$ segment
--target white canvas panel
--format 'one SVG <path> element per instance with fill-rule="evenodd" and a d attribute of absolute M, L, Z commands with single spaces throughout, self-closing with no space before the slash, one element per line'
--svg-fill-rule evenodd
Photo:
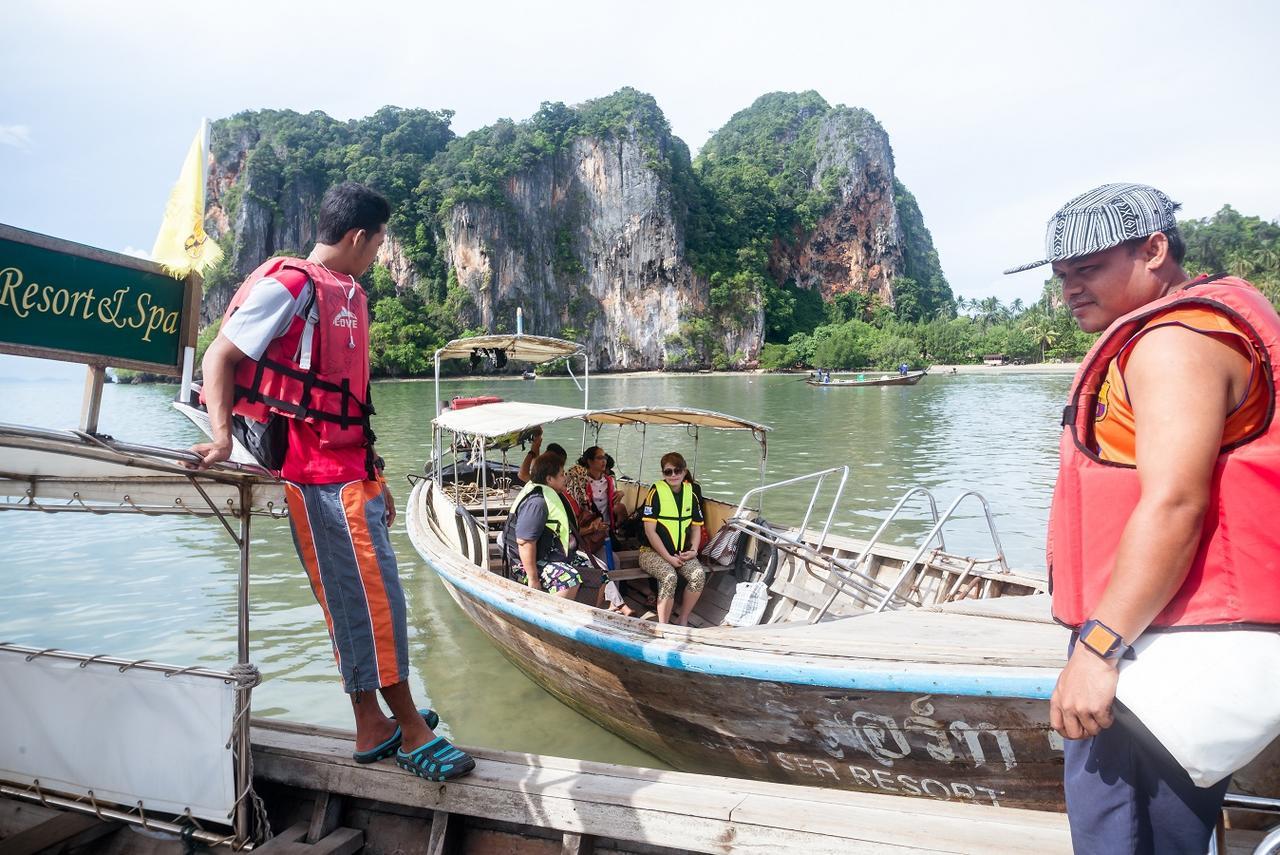
<path fill-rule="evenodd" d="M 218 678 L 186 674 L 167 677 L 161 672 L 133 668 L 121 673 L 118 666 L 39 657 L 28 662 L 21 652 L 0 651 L 0 778 L 24 786 L 38 779 L 42 787 L 80 795 L 92 790 L 97 799 L 132 807 L 140 800 L 147 811 L 179 814 L 188 808 L 195 817 L 225 824 L 235 801 L 235 786 L 232 753 L 226 746 L 234 714 L 234 686 Z"/>

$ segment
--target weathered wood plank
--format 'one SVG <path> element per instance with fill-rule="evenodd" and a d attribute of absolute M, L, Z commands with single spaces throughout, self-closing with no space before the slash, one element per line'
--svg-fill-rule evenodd
<path fill-rule="evenodd" d="M 343 798 L 326 791 L 318 794 L 316 803 L 314 807 L 305 840 L 309 844 L 314 844 L 338 827 L 343 804 Z"/>
<path fill-rule="evenodd" d="M 753 794 L 734 811 L 734 820 L 818 834 L 845 835 L 851 825 L 857 824 L 859 838 L 869 843 L 916 846 L 932 851 L 954 853 L 990 853 L 997 845 L 1003 855 L 1049 855 L 1072 852 L 1065 815 L 1039 811 L 971 805 L 967 807 L 967 821 L 957 822 L 952 818 L 928 814 L 911 814 L 891 808 L 883 809 L 875 805 L 837 808 L 829 803 L 794 800 L 784 802 Z"/>
<path fill-rule="evenodd" d="M 448 855 L 453 849 L 453 843 L 458 835 L 451 833 L 451 816 L 449 812 L 442 810 L 434 810 L 432 814 L 430 832 L 427 845 L 427 855 Z"/>
<path fill-rule="evenodd" d="M 1061 815 L 887 796 L 664 771 L 507 752 L 472 750 L 479 763 L 474 774 L 446 785 L 424 783 L 385 763 L 359 767 L 350 760 L 351 742 L 330 729 L 259 723 L 254 726 L 255 762 L 260 775 L 278 783 L 326 787 L 357 797 L 513 822 L 527 822 L 573 834 L 642 841 L 654 845 L 706 852 L 753 852 L 780 851 L 874 853 L 990 851 L 992 840 L 1007 839 L 982 832 L 988 823 L 999 821 L 1000 835 L 1021 836 L 1035 845 L 1007 847 L 1010 852 L 1043 855 L 1064 850 L 1065 820 Z"/>
<path fill-rule="evenodd" d="M 363 847 L 364 839 L 364 831 L 348 828 L 338 828 L 313 843 L 306 840 L 310 826 L 309 822 L 300 822 L 284 830 L 262 845 L 256 847 L 255 851 L 267 855 L 353 855 Z"/>
<path fill-rule="evenodd" d="M 82 846 L 118 830 L 122 824 L 118 822 L 105 822 L 90 814 L 67 812 L 48 817 L 36 824 L 0 841 L 0 855 L 32 855 L 36 853 L 62 851 L 72 846 Z"/>
<path fill-rule="evenodd" d="M 595 851 L 595 836 L 572 833 L 565 833 L 562 838 L 561 855 L 592 855 Z"/>

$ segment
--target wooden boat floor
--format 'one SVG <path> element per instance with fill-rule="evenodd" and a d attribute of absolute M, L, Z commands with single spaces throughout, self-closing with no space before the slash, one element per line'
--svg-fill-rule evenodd
<path fill-rule="evenodd" d="M 657 770 L 513 752 L 469 749 L 478 762 L 472 775 L 444 785 L 417 780 L 388 761 L 361 766 L 351 759 L 353 741 L 350 731 L 255 719 L 251 733 L 256 777 L 276 783 L 415 808 L 442 811 L 687 851 L 727 853 L 801 852 L 812 853 L 988 853 L 997 840 L 1002 852 L 1046 855 L 1071 851 L 1064 814 L 787 785 Z"/>
<path fill-rule="evenodd" d="M 1064 665 L 1069 632 L 1049 619 L 1047 594 L 966 601 L 933 608 L 909 609 L 824 621 L 817 624 L 770 624 L 748 628 L 715 627 L 696 631 L 696 638 L 702 641 L 760 650 L 775 648 L 781 652 L 900 661 L 1060 668 Z"/>

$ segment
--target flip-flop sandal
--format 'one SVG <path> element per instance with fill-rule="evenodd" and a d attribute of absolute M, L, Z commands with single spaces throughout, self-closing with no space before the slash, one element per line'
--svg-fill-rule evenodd
<path fill-rule="evenodd" d="M 402 735 L 401 728 L 397 726 L 391 737 L 376 747 L 363 752 L 359 751 L 353 753 L 354 762 L 365 764 L 376 762 L 391 756 L 399 749 L 402 743 Z M 440 721 L 438 714 L 433 709 L 418 710 L 422 716 L 428 728 L 434 731 Z"/>
<path fill-rule="evenodd" d="M 420 777 L 433 782 L 444 782 L 464 775 L 475 769 L 475 761 L 470 755 L 454 746 L 445 737 L 439 737 L 408 753 L 402 750 L 396 752 L 396 764 Z"/>

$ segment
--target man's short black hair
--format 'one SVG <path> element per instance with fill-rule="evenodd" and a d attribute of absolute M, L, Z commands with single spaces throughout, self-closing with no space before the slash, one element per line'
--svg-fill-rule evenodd
<path fill-rule="evenodd" d="M 1178 229 L 1170 228 L 1161 232 L 1167 237 L 1169 255 L 1176 264 L 1182 265 L 1186 252 L 1185 242 Z M 1130 239 L 1122 244 L 1128 248 L 1130 255 L 1134 254 L 1141 245 L 1147 240 L 1149 236 L 1140 238 Z"/>
<path fill-rule="evenodd" d="M 1168 240 L 1169 252 L 1176 264 L 1181 265 L 1185 257 L 1186 249 L 1185 242 L 1178 229 L 1170 229 L 1163 231 Z"/>
<path fill-rule="evenodd" d="M 546 447 L 546 453 L 552 453 L 558 455 L 563 461 L 567 462 L 567 451 L 560 444 L 552 442 Z"/>
<path fill-rule="evenodd" d="M 390 217 L 390 205 L 384 197 L 358 182 L 347 181 L 330 188 L 323 197 L 319 211 L 317 240 L 326 245 L 337 245 L 347 233 L 354 229 L 362 229 L 371 234 L 377 233 Z"/>

